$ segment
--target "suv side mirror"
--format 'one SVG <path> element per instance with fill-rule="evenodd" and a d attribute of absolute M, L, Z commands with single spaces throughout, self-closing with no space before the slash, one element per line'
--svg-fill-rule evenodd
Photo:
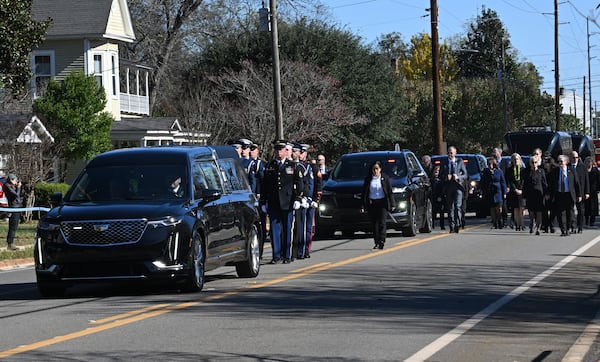
<path fill-rule="evenodd" d="M 197 196 L 200 198 L 204 199 L 204 201 L 213 201 L 219 199 L 222 195 L 222 191 L 217 189 L 202 189 Z"/>
<path fill-rule="evenodd" d="M 54 207 L 62 203 L 63 197 L 62 193 L 58 192 L 56 193 L 54 193 L 49 196 L 50 206 L 53 207 Z"/>

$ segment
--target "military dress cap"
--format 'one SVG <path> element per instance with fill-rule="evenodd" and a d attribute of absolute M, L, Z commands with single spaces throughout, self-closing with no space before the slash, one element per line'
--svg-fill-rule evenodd
<path fill-rule="evenodd" d="M 274 148 L 276 149 L 280 149 L 285 148 L 288 143 L 287 141 L 283 140 L 275 140 L 273 143 Z"/>
<path fill-rule="evenodd" d="M 237 149 L 238 148 L 242 147 L 242 144 L 238 141 L 240 140 L 233 140 L 235 141 L 231 141 L 227 143 L 229 144 L 233 147 Z"/>
<path fill-rule="evenodd" d="M 250 146 L 250 149 L 253 150 L 257 148 L 259 148 L 259 147 L 256 143 L 252 143 Z"/>
<path fill-rule="evenodd" d="M 252 145 L 252 141 L 248 140 L 249 139 L 242 138 L 237 141 L 237 143 L 241 144 L 241 147 L 244 148 L 248 148 Z"/>
<path fill-rule="evenodd" d="M 301 144 L 297 142 L 293 142 L 292 145 L 292 151 L 297 152 L 295 151 L 300 151 L 302 150 L 302 146 Z"/>
<path fill-rule="evenodd" d="M 310 148 L 310 145 L 306 144 L 301 144 L 301 151 L 304 152 L 308 152 L 309 148 Z"/>

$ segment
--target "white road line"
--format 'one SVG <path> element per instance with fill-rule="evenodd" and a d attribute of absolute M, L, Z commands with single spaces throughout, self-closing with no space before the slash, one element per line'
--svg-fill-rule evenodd
<path fill-rule="evenodd" d="M 495 302 L 489 305 L 472 317 L 440 337 L 405 360 L 407 362 L 414 362 L 425 361 L 474 327 L 480 322 L 520 295 L 569 263 L 600 241 L 600 235 L 554 265 L 513 290 Z"/>
<path fill-rule="evenodd" d="M 579 362 L 583 361 L 587 353 L 591 347 L 600 332 L 600 310 L 598 312 L 590 324 L 586 328 L 572 346 L 562 360 L 562 362 Z"/>

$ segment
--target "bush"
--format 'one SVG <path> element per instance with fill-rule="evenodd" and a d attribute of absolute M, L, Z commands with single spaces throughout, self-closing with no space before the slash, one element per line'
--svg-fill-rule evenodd
<path fill-rule="evenodd" d="M 50 196 L 55 193 L 59 192 L 65 194 L 69 187 L 69 184 L 59 183 L 38 183 L 35 187 L 34 191 L 35 193 L 36 206 L 45 207 L 53 207 L 50 204 Z"/>

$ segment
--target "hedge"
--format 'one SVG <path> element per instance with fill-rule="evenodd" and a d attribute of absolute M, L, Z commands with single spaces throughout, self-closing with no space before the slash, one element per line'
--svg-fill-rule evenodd
<path fill-rule="evenodd" d="M 63 183 L 38 183 L 34 189 L 36 204 L 36 206 L 45 207 L 52 207 L 50 204 L 50 195 L 59 192 L 64 195 L 68 189 L 70 185 Z"/>

